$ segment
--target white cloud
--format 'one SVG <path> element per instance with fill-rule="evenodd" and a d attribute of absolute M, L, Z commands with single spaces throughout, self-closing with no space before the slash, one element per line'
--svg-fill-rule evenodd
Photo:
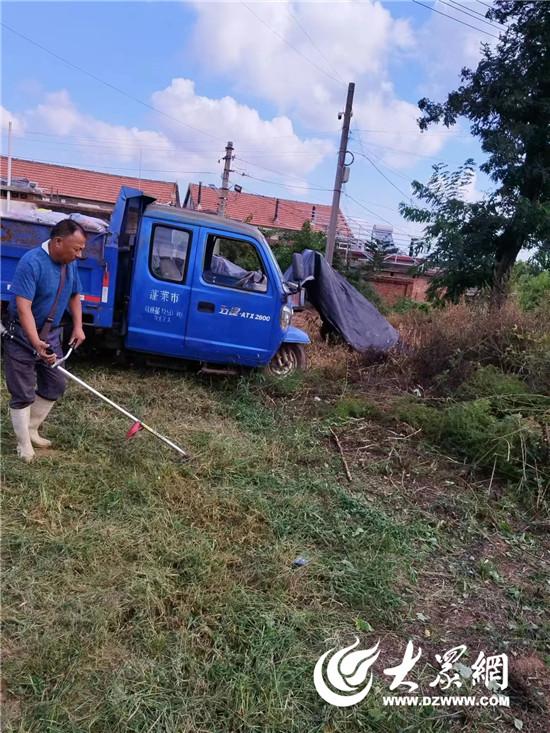
<path fill-rule="evenodd" d="M 0 122 L 3 132 L 7 133 L 10 121 L 12 124 L 12 132 L 14 136 L 23 135 L 25 128 L 25 124 L 22 116 L 14 113 L 1 105 L 0 106 Z"/>
<path fill-rule="evenodd" d="M 197 21 L 193 34 L 193 47 L 208 69 L 228 79 L 236 88 L 267 100 L 283 111 L 291 110 L 314 129 L 337 129 L 335 114 L 343 103 L 347 82 L 368 75 L 369 83 L 378 86 L 386 77 L 387 62 L 392 53 L 413 46 L 412 32 L 405 21 L 393 19 L 389 11 L 377 2 L 294 3 L 286 1 L 277 3 L 225 4 L 197 3 Z M 205 49 L 215 49 L 215 53 L 207 53 Z"/>
<path fill-rule="evenodd" d="M 482 19 L 469 18 L 453 8 L 437 1 L 433 8 L 447 15 L 426 11 L 426 21 L 418 35 L 417 53 L 424 66 L 426 76 L 421 94 L 438 99 L 444 99 L 451 90 L 456 89 L 460 81 L 460 73 L 463 67 L 476 68 L 481 56 L 481 43 L 488 43 L 491 47 L 498 42 L 492 35 L 498 36 L 500 25 L 492 28 Z M 475 7 L 482 13 L 483 8 Z"/>
<path fill-rule="evenodd" d="M 44 100 L 34 108 L 16 117 L 4 109 L 2 113 L 17 121 L 17 130 L 21 132 L 26 128 L 65 139 L 74 160 L 84 153 L 87 164 L 111 168 L 130 166 L 136 169 L 130 174 L 137 175 L 139 165 L 145 177 L 193 180 L 193 172 L 204 171 L 221 172 L 220 160 L 226 141 L 232 139 L 238 142 L 235 166 L 250 154 L 250 160 L 280 173 L 263 173 L 267 177 L 304 185 L 305 177 L 333 148 L 326 140 L 302 139 L 295 133 L 289 117 L 277 116 L 270 120 L 263 119 L 256 110 L 241 104 L 229 96 L 217 99 L 197 95 L 192 80 L 174 78 L 168 87 L 151 95 L 153 106 L 161 113 L 153 113 L 155 130 L 112 124 L 82 112 L 76 106 L 66 89 L 46 94 Z M 283 138 L 285 142 L 285 156 L 277 156 L 276 146 L 268 144 L 269 139 Z M 177 119 L 190 127 L 178 124 Z"/>
<path fill-rule="evenodd" d="M 477 187 L 478 179 L 478 175 L 477 171 L 474 171 L 470 180 L 467 185 L 463 188 L 462 192 L 462 196 L 466 202 L 473 203 L 482 200 L 485 196 L 484 192 L 480 191 Z"/>
<path fill-rule="evenodd" d="M 417 106 L 398 97 L 389 78 L 389 61 L 414 51 L 417 42 L 408 21 L 393 18 L 389 9 L 378 2 L 295 2 L 287 1 L 274 3 L 230 4 L 196 3 L 197 21 L 192 38 L 193 47 L 208 70 L 227 80 L 237 90 L 266 100 L 313 130 L 340 132 L 336 112 L 343 108 L 348 80 L 355 80 L 354 127 L 385 130 L 383 135 L 368 136 L 365 140 L 391 147 L 412 149 L 422 155 L 437 153 L 447 141 L 444 137 L 420 133 L 416 121 L 419 114 Z M 415 163 L 413 158 L 385 150 L 381 158 L 391 165 L 405 169 Z M 408 133 L 404 144 L 400 133 L 404 128 Z M 205 49 L 216 49 L 209 54 Z"/>
<path fill-rule="evenodd" d="M 286 177 L 305 176 L 319 164 L 326 154 L 332 151 L 332 145 L 323 139 L 302 139 L 295 133 L 292 121 L 286 116 L 277 116 L 269 120 L 262 119 L 257 110 L 237 102 L 233 97 L 226 96 L 218 100 L 196 95 L 193 81 L 186 79 L 174 79 L 169 87 L 153 95 L 154 106 L 169 117 L 161 117 L 163 127 L 173 133 L 181 133 L 181 126 L 177 125 L 174 118 L 183 120 L 204 131 L 211 138 L 235 141 L 237 159 L 254 159 L 258 152 L 262 155 L 259 163 L 267 168 L 282 170 Z M 277 141 L 284 140 L 284 156 L 279 155 Z M 212 139 L 211 146 L 216 143 Z"/>
<path fill-rule="evenodd" d="M 420 132 L 416 121 L 420 115 L 417 105 L 396 98 L 390 90 L 383 90 L 377 93 L 368 94 L 364 100 L 355 107 L 356 127 L 360 130 L 369 130 L 369 132 L 360 132 L 361 139 L 368 150 L 371 142 L 374 146 L 375 153 L 380 155 L 382 161 L 391 167 L 404 168 L 412 166 L 418 159 L 414 156 L 400 151 L 411 151 L 419 156 L 435 156 L 452 137 L 453 131 L 444 137 L 436 131 Z"/>

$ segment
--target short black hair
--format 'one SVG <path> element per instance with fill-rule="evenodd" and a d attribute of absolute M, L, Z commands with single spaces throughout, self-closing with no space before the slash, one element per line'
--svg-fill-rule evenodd
<path fill-rule="evenodd" d="M 71 219 L 65 219 L 58 222 L 52 229 L 50 233 L 50 239 L 53 239 L 57 237 L 65 237 L 73 234 L 77 231 L 80 231 L 86 238 L 87 234 L 83 227 L 77 222 Z"/>

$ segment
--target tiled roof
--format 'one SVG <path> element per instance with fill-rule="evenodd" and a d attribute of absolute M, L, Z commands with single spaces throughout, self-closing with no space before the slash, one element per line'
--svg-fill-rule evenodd
<path fill-rule="evenodd" d="M 19 178 L 26 178 L 37 183 L 45 195 L 58 194 L 64 196 L 114 204 L 118 196 L 121 186 L 128 186 L 141 189 L 148 195 L 156 198 L 159 203 L 168 203 L 175 204 L 179 202 L 177 186 L 176 182 L 170 182 L 115 175 L 84 169 L 13 158 L 12 163 L 12 177 Z M 7 156 L 0 156 L 0 174 L 3 178 L 7 178 Z"/>
<path fill-rule="evenodd" d="M 313 229 L 326 231 L 329 222 L 331 207 L 327 205 L 310 203 L 241 192 L 228 191 L 225 214 L 229 218 L 261 227 L 277 229 L 300 230 L 306 220 L 310 220 Z M 217 213 L 218 204 L 221 190 L 202 184 L 200 200 L 200 210 L 209 213 Z M 190 184 L 186 198 L 186 207 L 198 209 L 199 184 Z M 339 212 L 338 231 L 342 233 L 350 233 L 345 217 Z"/>

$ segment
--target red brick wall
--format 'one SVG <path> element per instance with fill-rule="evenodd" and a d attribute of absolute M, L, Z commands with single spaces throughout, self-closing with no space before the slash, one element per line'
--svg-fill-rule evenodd
<path fill-rule="evenodd" d="M 401 298 L 406 297 L 421 302 L 426 301 L 426 291 L 429 284 L 429 279 L 423 276 L 414 277 L 409 277 L 398 274 L 385 273 L 381 273 L 372 278 L 371 282 L 374 288 L 387 304 L 392 304 Z"/>
<path fill-rule="evenodd" d="M 426 292 L 429 286 L 430 282 L 430 278 L 423 276 L 419 276 L 413 279 L 413 285 L 411 298 L 416 301 L 423 302 L 427 300 Z"/>

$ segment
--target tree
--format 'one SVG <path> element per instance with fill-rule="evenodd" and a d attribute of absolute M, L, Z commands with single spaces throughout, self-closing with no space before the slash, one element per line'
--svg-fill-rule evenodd
<path fill-rule="evenodd" d="M 475 71 L 465 68 L 461 71 L 461 86 L 449 94 L 445 103 L 437 103 L 424 98 L 418 103 L 423 115 L 419 120 L 420 129 L 426 130 L 430 124 L 442 122 L 448 128 L 462 116 L 471 121 L 471 133 L 480 138 L 482 149 L 489 157 L 480 167 L 496 184 L 495 190 L 484 202 L 474 205 L 457 206 L 456 217 L 462 216 L 471 236 L 475 234 L 473 227 L 481 225 L 488 240 L 480 249 L 479 258 L 475 256 L 475 247 L 465 246 L 463 274 L 467 272 L 466 259 L 470 258 L 474 280 L 491 265 L 490 284 L 497 303 L 505 297 L 510 272 L 520 250 L 537 248 L 550 239 L 550 3 L 513 0 L 496 0 L 494 7 L 488 11 L 486 17 L 502 24 L 503 29 L 495 49 L 483 43 L 482 58 Z M 452 241 L 442 231 L 432 243 L 434 252 L 440 247 L 448 251 Z M 466 241 L 463 237 L 458 243 L 459 248 Z M 426 222 L 434 223 L 427 214 Z M 431 181 L 428 188 L 438 184 Z M 452 237 L 457 231 L 451 227 Z M 455 292 L 460 286 L 455 282 Z"/>
<path fill-rule="evenodd" d="M 550 306 L 550 269 L 542 269 L 536 261 L 531 260 L 527 262 L 519 262 L 515 264 L 511 279 L 512 284 L 511 288 L 515 295 L 521 307 L 525 310 L 532 310 L 541 306 L 545 303 Z"/>
<path fill-rule="evenodd" d="M 276 258 L 283 273 L 291 266 L 292 260 L 292 254 L 296 252 L 301 252 L 306 249 L 310 249 L 324 253 L 326 249 L 326 235 L 320 231 L 313 230 L 310 221 L 306 219 L 300 231 L 289 231 L 285 232 L 281 235 L 278 243 L 273 246 L 273 251 Z M 269 236 L 269 231 L 265 234 Z"/>
<path fill-rule="evenodd" d="M 394 242 L 387 239 L 383 239 L 373 236 L 370 242 L 365 244 L 365 250 L 370 256 L 369 260 L 364 267 L 370 273 L 375 273 L 381 271 L 384 267 L 387 257 L 395 254 L 400 250 L 392 243 Z"/>
<path fill-rule="evenodd" d="M 535 254 L 531 257 L 529 261 L 532 266 L 537 272 L 550 271 L 550 240 L 546 240 L 538 249 Z"/>
<path fill-rule="evenodd" d="M 489 201 L 470 202 L 465 198 L 475 171 L 473 160 L 469 159 L 456 171 L 450 172 L 444 164 L 433 165 L 433 174 L 426 185 L 414 180 L 412 186 L 416 199 L 425 202 L 426 206 L 407 204 L 400 204 L 401 214 L 409 220 L 424 224 L 424 237 L 413 245 L 413 253 L 424 255 L 423 263 L 416 270 L 423 271 L 431 270 L 435 272 L 431 279 L 427 294 L 432 301 L 442 298 L 456 302 L 465 291 L 471 288 L 481 290 L 491 285 L 494 260 L 494 240 L 503 225 L 503 219 Z"/>

